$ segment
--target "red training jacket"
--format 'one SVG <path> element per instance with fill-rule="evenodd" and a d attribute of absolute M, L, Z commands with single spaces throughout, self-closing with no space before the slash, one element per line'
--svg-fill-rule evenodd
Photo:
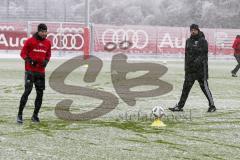
<path fill-rule="evenodd" d="M 37 65 L 33 66 L 29 63 L 25 63 L 25 71 L 29 71 L 36 72 L 45 73 L 45 69 L 42 65 L 44 60 L 48 60 L 49 62 L 51 55 L 51 43 L 48 39 L 40 40 L 39 40 L 34 36 L 26 40 L 20 54 L 23 59 L 27 58 L 28 57 L 32 59 L 37 61 Z"/>
<path fill-rule="evenodd" d="M 234 49 L 234 54 L 240 54 L 240 38 L 236 38 L 234 41 L 232 48 Z"/>

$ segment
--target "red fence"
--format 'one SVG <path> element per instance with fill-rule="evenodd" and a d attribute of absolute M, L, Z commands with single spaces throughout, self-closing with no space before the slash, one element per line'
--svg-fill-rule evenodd
<path fill-rule="evenodd" d="M 162 27 L 140 26 L 120 26 L 100 25 L 96 25 L 93 27 L 94 47 L 94 52 L 109 52 L 109 45 L 112 52 L 118 52 L 146 54 L 183 54 L 186 40 L 189 36 L 189 28 L 175 27 Z M 73 23 L 46 23 L 49 31 L 48 37 L 52 42 L 52 50 L 77 51 L 83 51 L 85 43 L 84 28 L 83 24 Z M 37 22 L 31 22 L 25 23 L 18 22 L 14 23 L 0 23 L 0 50 L 20 50 L 28 36 L 31 36 L 37 28 Z M 240 29 L 210 29 L 204 28 L 203 31 L 209 43 L 209 53 L 216 55 L 221 55 L 232 54 L 232 48 L 231 48 L 233 41 L 237 34 L 240 34 Z"/>

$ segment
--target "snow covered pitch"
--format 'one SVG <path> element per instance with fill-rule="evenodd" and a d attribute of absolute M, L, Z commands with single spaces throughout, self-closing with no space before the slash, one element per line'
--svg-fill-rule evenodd
<path fill-rule="evenodd" d="M 169 93 L 163 96 L 148 98 L 138 98 L 135 106 L 129 106 L 119 98 L 112 84 L 111 78 L 110 61 L 103 61 L 103 67 L 99 75 L 94 83 L 87 83 L 83 81 L 83 75 L 86 70 L 86 66 L 75 70 L 68 77 L 65 82 L 67 84 L 86 87 L 109 92 L 118 97 L 119 103 L 115 110 L 106 115 L 90 121 L 64 121 L 55 116 L 55 107 L 58 102 L 63 99 L 72 99 L 73 103 L 70 109 L 72 113 L 84 112 L 92 109 L 101 103 L 101 101 L 88 97 L 73 95 L 64 95 L 53 90 L 49 86 L 48 79 L 54 69 L 67 60 L 52 60 L 49 64 L 47 68 L 46 88 L 42 108 L 40 112 L 41 124 L 32 124 L 30 120 L 33 111 L 35 95 L 35 90 L 33 90 L 26 107 L 24 111 L 24 125 L 16 125 L 16 117 L 19 100 L 24 88 L 24 83 L 23 79 L 24 75 L 22 59 L 0 59 L 0 159 L 50 159 L 54 160 L 65 159 L 112 159 L 121 160 L 129 159 L 133 160 L 158 159 L 164 160 L 175 159 L 239 159 L 240 153 L 240 82 L 239 84 L 240 77 L 235 78 L 231 76 L 230 72 L 236 63 L 234 60 L 209 60 L 209 86 L 212 92 L 215 103 L 218 110 L 213 113 L 206 113 L 208 107 L 208 103 L 197 82 L 193 87 L 184 109 L 184 113 L 172 113 L 166 109 L 175 105 L 178 101 L 180 96 L 184 78 L 183 60 L 173 61 L 168 61 L 165 65 L 162 59 L 156 60 L 151 63 L 161 63 L 168 67 L 168 71 L 161 79 L 173 85 L 173 90 Z M 162 128 L 154 128 L 149 126 L 152 122 L 151 112 L 152 108 L 159 104 L 163 105 L 167 115 L 163 120 L 167 126 Z M 135 77 L 139 75 L 145 74 L 145 72 L 131 73 L 128 77 Z M 133 89 L 143 91 L 150 88 L 148 85 Z M 151 62 L 149 59 L 145 62 Z"/>

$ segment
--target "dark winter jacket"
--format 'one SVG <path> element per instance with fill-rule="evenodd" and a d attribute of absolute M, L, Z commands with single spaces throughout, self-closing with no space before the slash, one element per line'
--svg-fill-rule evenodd
<path fill-rule="evenodd" d="M 202 31 L 201 33 L 201 30 L 197 36 L 192 36 L 186 40 L 185 55 L 185 80 L 196 80 L 200 79 L 207 80 L 208 78 L 208 43 Z"/>

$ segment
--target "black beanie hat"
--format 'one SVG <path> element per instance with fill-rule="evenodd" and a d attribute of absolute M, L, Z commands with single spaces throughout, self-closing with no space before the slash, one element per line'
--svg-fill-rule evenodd
<path fill-rule="evenodd" d="M 193 24 L 190 26 L 190 30 L 195 29 L 199 31 L 199 26 L 197 24 Z"/>
<path fill-rule="evenodd" d="M 41 23 L 41 24 L 38 25 L 38 32 L 41 31 L 47 31 L 47 27 L 46 24 Z"/>

